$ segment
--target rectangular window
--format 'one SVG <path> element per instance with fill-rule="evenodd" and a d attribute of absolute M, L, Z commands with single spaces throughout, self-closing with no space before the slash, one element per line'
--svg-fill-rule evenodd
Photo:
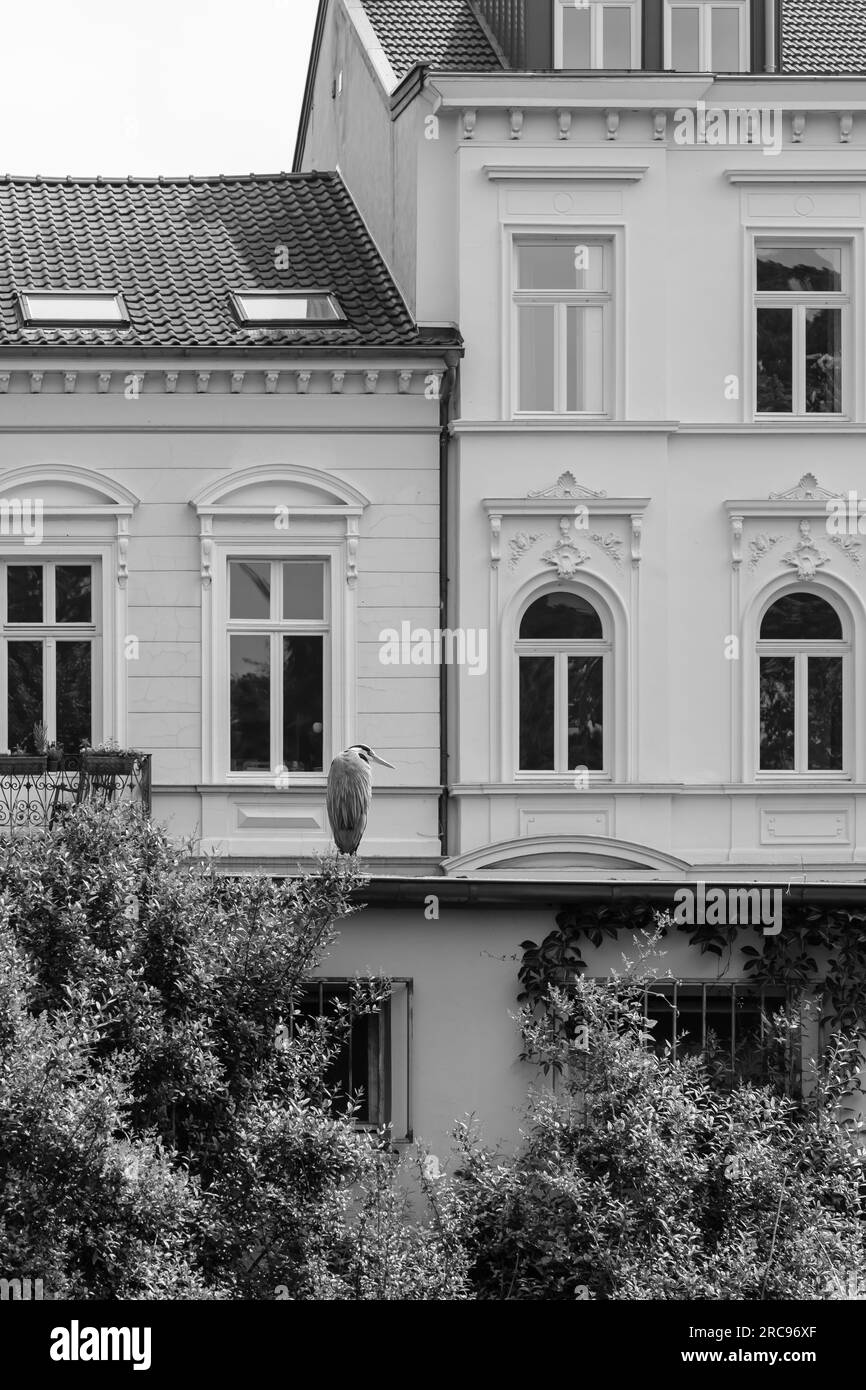
<path fill-rule="evenodd" d="M 591 69 L 629 70 L 640 67 L 640 34 L 641 12 L 640 0 L 555 0 L 555 67 L 568 70 Z"/>
<path fill-rule="evenodd" d="M 749 70 L 749 15 L 746 0 L 665 0 L 665 69 L 681 72 L 708 72 L 721 73 L 744 72 Z"/>
<path fill-rule="evenodd" d="M 612 242 L 575 236 L 527 238 L 516 242 L 516 287 L 514 293 L 517 352 L 517 410 L 532 413 L 605 415 L 611 386 Z"/>
<path fill-rule="evenodd" d="M 345 316 L 335 296 L 323 290 L 299 290 L 292 293 L 259 292 L 255 291 L 236 293 L 231 296 L 237 317 L 243 324 L 275 326 L 328 321 L 343 321 Z"/>
<path fill-rule="evenodd" d="M 95 735 L 95 695 L 98 688 L 97 666 L 100 656 L 97 567 L 94 563 L 49 561 L 37 564 L 6 561 L 2 563 L 2 677 L 5 686 L 0 716 L 8 749 L 34 752 L 33 725 L 45 724 L 48 741 L 60 744 L 67 758 L 76 756 L 82 743 L 91 743 Z"/>
<path fill-rule="evenodd" d="M 843 410 L 843 386 L 848 389 L 849 368 L 843 373 L 844 344 L 851 301 L 848 247 L 841 244 L 770 241 L 757 241 L 755 263 L 756 413 L 801 416 L 816 414 L 840 414 Z"/>
<path fill-rule="evenodd" d="M 652 1047 L 660 1057 L 669 1049 L 673 1059 L 701 1055 L 711 1064 L 716 1080 L 731 1086 L 739 1081 L 759 1082 L 783 1076 L 799 1085 L 802 1057 L 802 1035 L 788 1033 L 789 1044 L 779 1048 L 772 1033 L 771 1020 L 786 1006 L 786 994 L 782 988 L 752 986 L 747 983 L 660 981 L 649 986 L 644 996 L 644 1015 L 652 1024 Z"/>
<path fill-rule="evenodd" d="M 361 1013 L 351 1016 L 353 983 L 345 979 L 321 979 L 308 982 L 292 1012 L 292 1027 L 320 1019 L 332 1020 L 337 1010 L 344 1009 L 350 1013 L 350 1026 L 325 1078 L 337 1108 L 344 1110 L 353 1102 L 358 1105 L 354 1117 L 357 1124 L 372 1127 L 391 1126 L 393 1138 L 412 1139 L 411 1082 L 413 1067 L 413 980 L 405 976 L 390 979 L 390 996 L 380 1005 L 377 1013 Z"/>
<path fill-rule="evenodd" d="M 229 716 L 230 770 L 236 773 L 268 773 L 280 768 L 299 773 L 321 772 L 324 766 L 327 648 L 330 629 L 326 588 L 327 562 L 313 559 L 284 560 L 236 559 L 229 560 Z"/>
<path fill-rule="evenodd" d="M 127 326 L 130 320 L 121 293 L 110 292 L 32 291 L 19 293 L 19 310 L 23 323 L 28 326 Z"/>

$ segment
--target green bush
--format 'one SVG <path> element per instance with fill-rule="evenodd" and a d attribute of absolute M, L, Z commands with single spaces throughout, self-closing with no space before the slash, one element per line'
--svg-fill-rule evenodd
<path fill-rule="evenodd" d="M 554 1087 L 534 1092 L 521 1145 L 513 1159 L 501 1162 L 480 1147 L 465 1125 L 457 1134 L 462 1154 L 460 1177 L 471 1284 L 481 1299 L 747 1300 L 846 1297 L 845 1290 L 866 1280 L 860 1171 L 853 1134 L 837 1119 L 836 1106 L 850 1067 L 850 1046 L 838 1040 L 809 1107 L 801 1107 L 767 1087 L 744 1085 L 720 1092 L 704 1060 L 655 1056 L 641 1006 L 646 979 L 620 978 L 604 983 L 578 977 L 567 990 L 552 988 L 542 1013 L 526 1008 L 521 1019 L 527 1054 L 556 1079 Z"/>
<path fill-rule="evenodd" d="M 0 1270 L 6 1278 L 34 1275 L 53 1293 L 84 1298 L 171 1297 L 275 1297 L 352 1297 L 360 1279 L 353 1230 L 364 1218 L 358 1195 L 381 1168 L 384 1137 L 359 1132 L 324 1080 L 348 1023 L 345 1016 L 297 1027 L 286 1050 L 274 1048 L 275 1031 L 347 915 L 357 876 L 344 860 L 324 859 L 317 874 L 288 884 L 258 877 L 222 878 L 198 866 L 131 807 L 97 810 L 83 806 L 47 835 L 4 845 L 0 876 Z M 374 1009 L 387 990 L 386 981 L 358 985 L 358 1005 Z M 431 1247 L 421 1227 L 404 1237 L 406 1249 Z M 394 1278 L 391 1296 L 401 1297 L 401 1279 Z"/>

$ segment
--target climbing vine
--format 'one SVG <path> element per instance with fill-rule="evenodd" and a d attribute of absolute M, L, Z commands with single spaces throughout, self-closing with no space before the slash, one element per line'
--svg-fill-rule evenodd
<path fill-rule="evenodd" d="M 620 932 L 660 931 L 663 936 L 685 931 L 690 945 L 726 960 L 728 969 L 736 946 L 741 952 L 747 977 L 755 986 L 782 987 L 791 998 L 799 996 L 810 987 L 823 984 L 823 1015 L 831 1028 L 860 1043 L 866 1042 L 866 910 L 792 902 L 786 905 L 783 931 L 774 936 L 756 933 L 754 928 L 734 925 L 680 925 L 646 899 L 623 904 L 585 903 L 562 909 L 555 918 L 555 928 L 539 943 L 523 941 L 519 1001 L 531 1007 L 545 1003 L 550 985 L 566 989 L 587 964 L 580 949 L 585 942 L 599 948 L 605 939 L 616 940 Z"/>

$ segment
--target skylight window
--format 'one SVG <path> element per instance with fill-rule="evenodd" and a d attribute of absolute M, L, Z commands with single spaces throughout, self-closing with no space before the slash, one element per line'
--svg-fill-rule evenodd
<path fill-rule="evenodd" d="M 129 316 L 121 294 L 116 292 L 58 291 L 28 291 L 19 293 L 20 312 L 25 326 L 86 326 L 91 327 L 128 326 Z"/>
<path fill-rule="evenodd" d="M 325 290 L 312 289 L 288 292 L 254 291 L 233 293 L 232 299 L 238 317 L 243 324 L 276 326 L 328 321 L 345 321 L 345 316 L 335 296 Z"/>

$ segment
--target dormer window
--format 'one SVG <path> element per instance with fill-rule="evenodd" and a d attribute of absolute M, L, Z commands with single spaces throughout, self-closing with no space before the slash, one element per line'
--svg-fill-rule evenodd
<path fill-rule="evenodd" d="M 664 37 L 665 69 L 680 72 L 701 72 L 728 73 L 749 71 L 748 13 L 746 0 L 665 0 L 665 33 Z"/>
<path fill-rule="evenodd" d="M 623 70 L 640 68 L 640 0 L 556 0 L 555 19 L 555 67 L 566 70 L 595 69 Z"/>
<path fill-rule="evenodd" d="M 313 322 L 345 321 L 345 316 L 334 294 L 322 289 L 299 289 L 291 291 L 246 291 L 233 293 L 231 297 L 236 314 L 242 324 L 250 326 L 298 326 Z"/>
<path fill-rule="evenodd" d="M 50 291 L 35 290 L 20 292 L 18 296 L 20 316 L 25 327 L 124 327 L 129 325 L 129 316 L 121 294 L 117 292 L 91 291 Z"/>

